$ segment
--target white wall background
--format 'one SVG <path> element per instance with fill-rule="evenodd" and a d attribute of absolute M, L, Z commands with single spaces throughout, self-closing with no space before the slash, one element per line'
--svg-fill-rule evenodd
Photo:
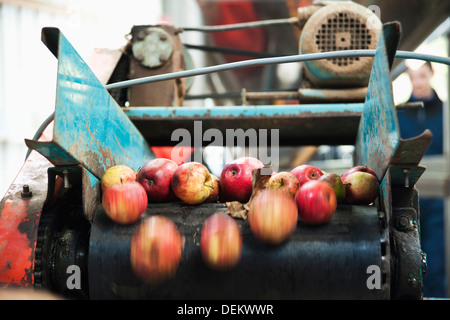
<path fill-rule="evenodd" d="M 0 0 L 0 197 L 1 199 L 24 163 L 27 150 L 24 139 L 33 137 L 40 125 L 54 110 L 55 103 L 57 60 L 41 41 L 41 29 L 46 26 L 59 27 L 86 62 L 94 48 L 119 48 L 126 43 L 124 36 L 128 33 L 133 25 L 144 24 L 156 24 L 161 17 L 162 9 L 162 0 L 149 0 L 145 1 L 135 0 L 120 1 L 116 0 Z"/>

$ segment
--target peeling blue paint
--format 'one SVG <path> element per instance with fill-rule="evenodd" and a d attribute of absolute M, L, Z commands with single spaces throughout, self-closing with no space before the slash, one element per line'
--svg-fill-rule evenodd
<path fill-rule="evenodd" d="M 357 135 L 355 148 L 357 165 L 365 165 L 373 169 L 380 179 L 383 177 L 391 161 L 393 155 L 399 144 L 400 137 L 396 112 L 393 100 L 392 87 L 390 79 L 390 71 L 385 40 L 390 29 L 383 29 L 384 35 L 379 38 L 366 97 Z"/>
<path fill-rule="evenodd" d="M 194 119 L 197 117 L 237 117 L 241 118 L 246 116 L 250 117 L 261 116 L 273 117 L 274 116 L 297 116 L 303 113 L 323 114 L 328 113 L 361 113 L 364 107 L 364 103 L 349 103 L 347 104 L 319 104 L 297 105 L 276 105 L 248 106 L 226 107 L 212 107 L 208 108 L 202 107 L 135 107 L 123 108 L 123 110 L 128 117 L 138 118 L 157 117 L 165 118 L 190 117 Z"/>

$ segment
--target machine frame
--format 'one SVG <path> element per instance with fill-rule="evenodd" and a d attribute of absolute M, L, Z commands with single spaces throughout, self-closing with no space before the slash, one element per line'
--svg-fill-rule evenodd
<path fill-rule="evenodd" d="M 413 187 L 425 169 L 419 163 L 432 138 L 428 130 L 416 138 L 404 140 L 400 137 L 389 76 L 400 35 L 400 24 L 390 23 L 384 26 L 379 40 L 364 104 L 337 104 L 252 107 L 248 106 L 218 109 L 170 107 L 119 107 L 63 34 L 57 28 L 43 28 L 43 41 L 58 59 L 57 95 L 53 127 L 46 130 L 47 138 L 26 141 L 27 146 L 33 150 L 0 204 L 0 276 L 1 286 L 41 286 L 62 294 L 82 298 L 103 298 L 90 293 L 98 292 L 92 261 L 102 259 L 101 254 L 115 254 L 99 250 L 97 256 L 87 257 L 95 252 L 93 243 L 88 244 L 95 229 L 113 234 L 116 226 L 111 229 L 102 229 L 109 224 L 101 217 L 100 191 L 99 184 L 102 175 L 109 166 L 121 163 L 138 170 L 141 165 L 155 156 L 151 150 L 153 131 L 143 132 L 142 126 L 148 126 L 160 122 L 179 126 L 183 124 L 193 133 L 192 123 L 201 119 L 204 128 L 249 128 L 258 125 L 267 129 L 280 129 L 281 145 L 292 145 L 299 138 L 308 138 L 312 132 L 319 132 L 327 118 L 331 123 L 337 121 L 353 131 L 356 151 L 355 164 L 366 165 L 374 169 L 380 179 L 380 196 L 375 206 L 367 208 L 343 208 L 354 212 L 371 211 L 375 210 L 375 226 L 379 231 L 380 266 L 383 276 L 383 287 L 375 294 L 365 296 L 348 294 L 349 298 L 363 297 L 381 299 L 422 298 L 422 282 L 426 267 L 425 255 L 420 248 L 420 223 L 417 190 Z M 74 290 L 67 288 L 67 267 L 74 264 L 83 266 L 83 288 Z M 135 282 L 133 289 L 127 288 L 128 298 L 146 297 L 149 288 L 137 289 Z M 314 127 L 312 131 L 293 131 L 301 123 L 310 123 Z M 347 129 L 334 135 L 335 140 L 350 141 Z M 296 288 L 291 288 L 281 297 L 307 297 L 295 295 Z M 165 132 L 161 138 L 162 144 L 169 141 L 170 132 Z M 130 234 L 130 229 L 116 232 L 121 236 Z M 326 137 L 316 136 L 314 142 L 326 141 Z M 98 277 L 104 270 L 98 265 Z M 324 292 L 314 297 L 327 297 Z M 221 208 L 217 203 L 212 209 Z M 296 139 L 288 139 L 294 133 Z"/>

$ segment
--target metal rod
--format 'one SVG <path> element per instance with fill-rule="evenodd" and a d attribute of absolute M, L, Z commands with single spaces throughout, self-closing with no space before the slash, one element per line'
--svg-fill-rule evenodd
<path fill-rule="evenodd" d="M 409 188 L 409 173 L 410 169 L 408 168 L 403 168 L 402 171 L 404 175 L 404 186 L 405 188 Z"/>
<path fill-rule="evenodd" d="M 299 95 L 298 91 L 275 91 L 273 92 L 245 92 L 245 98 L 247 101 L 250 100 L 263 100 L 282 99 L 287 99 L 285 100 L 294 99 L 298 99 Z"/>
<path fill-rule="evenodd" d="M 261 66 L 268 65 L 286 63 L 335 58 L 344 57 L 370 57 L 375 56 L 376 50 L 344 50 L 342 51 L 335 51 L 278 57 L 254 59 L 228 63 L 191 70 L 170 73 L 146 77 L 122 81 L 110 84 L 104 87 L 108 90 L 122 88 L 141 84 L 175 79 L 201 75 L 240 68 Z M 450 58 L 437 56 L 404 51 L 397 51 L 396 58 L 409 59 L 418 59 L 450 65 Z"/>
<path fill-rule="evenodd" d="M 70 188 L 69 187 L 69 178 L 68 173 L 69 173 L 67 169 L 64 169 L 63 171 L 64 187 L 66 189 Z"/>
<path fill-rule="evenodd" d="M 278 25 L 283 25 L 298 24 L 298 17 L 289 17 L 291 18 L 273 19 L 266 20 L 260 21 L 248 22 L 232 24 L 224 25 L 207 26 L 193 27 L 185 27 L 177 28 L 181 31 L 189 31 L 212 32 L 220 32 L 237 30 L 262 27 Z"/>
<path fill-rule="evenodd" d="M 264 52 L 260 52 L 244 50 L 222 47 L 213 46 L 197 45 L 187 44 L 183 44 L 186 48 L 190 49 L 199 50 L 207 52 L 212 52 L 224 54 L 228 54 L 242 56 L 246 56 L 258 58 L 278 57 L 283 56 L 283 55 Z"/>

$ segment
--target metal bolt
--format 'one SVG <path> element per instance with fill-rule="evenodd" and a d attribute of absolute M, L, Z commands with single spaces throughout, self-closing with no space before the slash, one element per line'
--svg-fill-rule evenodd
<path fill-rule="evenodd" d="M 136 36 L 137 40 L 141 41 L 144 40 L 144 39 L 146 35 L 146 33 L 145 32 L 141 30 L 141 31 L 138 32 Z"/>
<path fill-rule="evenodd" d="M 160 38 L 161 41 L 166 41 L 167 39 L 167 35 L 163 33 L 161 33 L 159 38 Z"/>
<path fill-rule="evenodd" d="M 30 190 L 29 185 L 23 185 L 23 188 L 21 193 L 21 197 L 24 198 L 28 198 L 32 197 L 32 192 Z"/>
<path fill-rule="evenodd" d="M 427 257 L 426 253 L 422 251 L 421 253 L 422 261 L 421 259 L 421 264 L 422 274 L 425 276 L 427 272 Z"/>
<path fill-rule="evenodd" d="M 63 170 L 64 186 L 65 189 L 68 189 L 69 187 L 69 183 L 68 170 L 66 169 L 64 170 Z"/>
<path fill-rule="evenodd" d="M 246 88 L 242 88 L 241 93 L 242 101 L 242 105 L 247 105 L 247 92 Z"/>
<path fill-rule="evenodd" d="M 404 182 L 405 188 L 409 188 L 409 173 L 410 169 L 408 168 L 403 168 L 402 171 L 403 172 L 405 181 Z"/>
<path fill-rule="evenodd" d="M 408 216 L 404 215 L 400 215 L 396 220 L 396 228 L 400 231 L 406 231 L 410 229 L 411 225 L 411 221 Z"/>

